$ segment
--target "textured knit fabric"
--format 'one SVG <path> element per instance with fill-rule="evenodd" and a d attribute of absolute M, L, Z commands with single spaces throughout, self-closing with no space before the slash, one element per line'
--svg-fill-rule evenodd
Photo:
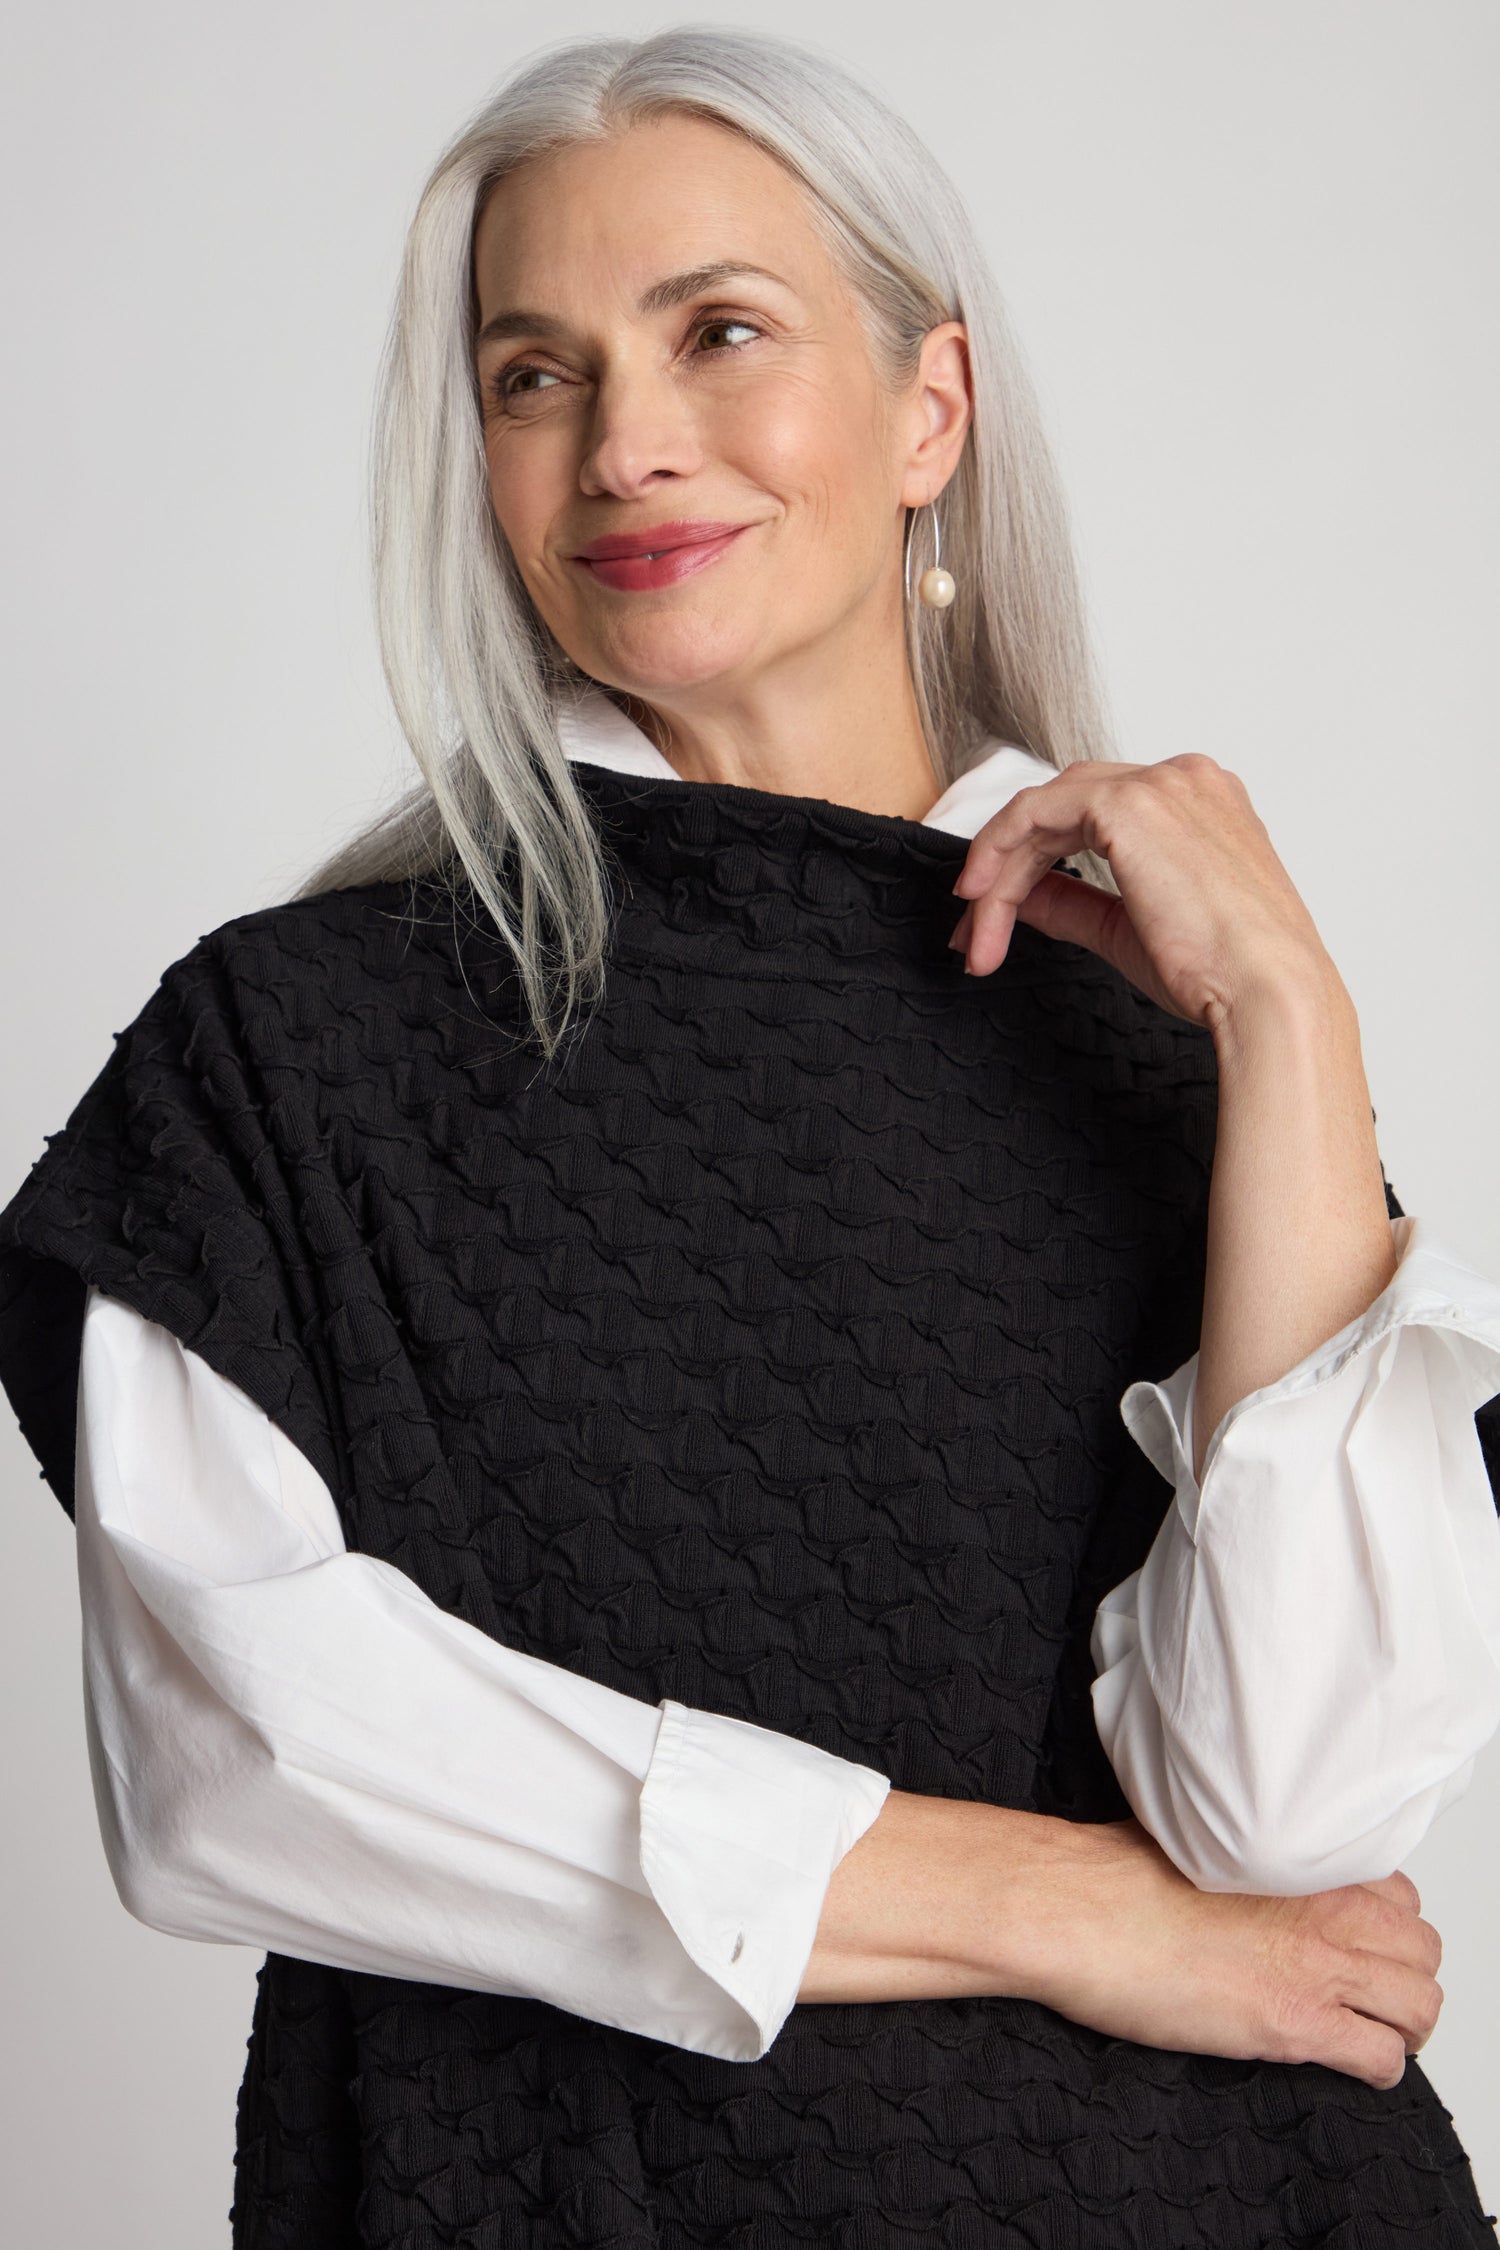
<path fill-rule="evenodd" d="M 723 1711 L 880 1768 L 898 1788 L 1097 1820 L 1129 1814 L 1092 1725 L 1088 1632 L 1098 1598 L 1143 1561 L 1170 1493 L 1119 1422 L 1124 1387 L 1178 1367 L 1197 1344 L 1215 1103 L 1213 1047 L 1088 955 L 1020 928 L 997 976 L 968 979 L 948 945 L 964 843 L 915 824 L 751 790 L 575 770 L 604 825 L 619 904 L 605 1005 L 551 1066 L 526 1047 L 503 949 L 426 887 L 378 886 L 239 917 L 176 963 L 0 1222 L 0 1369 L 53 1488 L 68 1502 L 77 1328 L 88 1282 L 168 1327 L 284 1427 L 334 1491 L 350 1546 L 384 1557 L 481 1630 L 628 1693 Z M 543 2004 L 359 1974 L 271 1955 L 263 1968 L 239 2111 L 236 2250 L 486 2250 L 563 2245 L 1100 2250 L 1494 2244 L 1449 2118 L 1415 2059 L 1391 2092 L 1328 2069 L 1162 2053 L 1011 1999 L 798 2006 L 761 2060 L 735 2064 L 609 2029 Z"/>

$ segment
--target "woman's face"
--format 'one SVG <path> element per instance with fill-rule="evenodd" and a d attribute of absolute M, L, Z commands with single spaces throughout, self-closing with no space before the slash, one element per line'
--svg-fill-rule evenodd
<path fill-rule="evenodd" d="M 969 415 L 963 332 L 954 322 L 929 332 L 917 380 L 898 398 L 879 381 L 855 306 L 790 175 L 741 136 L 703 119 L 672 114 L 518 168 L 493 190 L 476 229 L 477 355 L 492 506 L 534 603 L 561 646 L 591 677 L 646 698 L 747 686 L 779 668 L 794 685 L 798 659 L 842 634 L 849 654 L 900 628 L 902 508 L 933 498 L 955 466 Z M 644 534 L 661 559 L 609 560 L 596 544 Z"/>

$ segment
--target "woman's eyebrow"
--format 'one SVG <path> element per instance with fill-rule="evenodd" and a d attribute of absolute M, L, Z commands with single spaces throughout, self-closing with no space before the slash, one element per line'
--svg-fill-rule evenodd
<path fill-rule="evenodd" d="M 654 284 L 643 293 L 637 308 L 644 314 L 660 311 L 684 302 L 727 279 L 749 276 L 768 280 L 784 288 L 790 288 L 790 284 L 770 270 L 749 262 L 736 260 L 720 260 L 681 272 Z"/>
<path fill-rule="evenodd" d="M 726 259 L 688 269 L 651 284 L 638 300 L 638 312 L 647 315 L 669 309 L 728 279 L 749 276 L 767 280 L 787 289 L 792 286 L 773 271 L 747 261 Z M 522 309 L 506 309 L 491 316 L 477 332 L 476 344 L 523 334 L 568 334 L 568 325 L 551 315 Z"/>

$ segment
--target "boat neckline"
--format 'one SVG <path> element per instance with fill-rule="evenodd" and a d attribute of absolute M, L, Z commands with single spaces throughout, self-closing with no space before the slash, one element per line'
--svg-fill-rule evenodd
<path fill-rule="evenodd" d="M 838 801 L 806 794 L 762 789 L 751 785 L 715 780 L 690 780 L 682 776 L 628 773 L 577 754 L 569 759 L 570 767 L 587 773 L 591 785 L 597 780 L 607 785 L 599 794 L 616 796 L 620 801 L 635 801 L 637 793 L 680 798 L 683 802 L 705 794 L 713 803 L 722 801 L 738 809 L 779 814 L 799 813 L 866 838 L 920 843 L 936 856 L 962 861 L 973 840 L 920 818 L 848 806 Z"/>

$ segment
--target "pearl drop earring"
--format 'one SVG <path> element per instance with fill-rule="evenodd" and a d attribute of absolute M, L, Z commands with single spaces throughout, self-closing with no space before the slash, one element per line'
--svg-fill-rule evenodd
<path fill-rule="evenodd" d="M 923 605 L 941 610 L 950 606 L 956 597 L 957 585 L 952 573 L 940 566 L 941 532 L 936 507 L 934 502 L 928 504 L 932 511 L 934 530 L 934 563 L 924 571 L 918 583 L 918 591 Z M 914 513 L 908 525 L 905 560 L 905 582 L 908 604 L 911 598 L 910 568 L 911 529 L 916 517 Z"/>

